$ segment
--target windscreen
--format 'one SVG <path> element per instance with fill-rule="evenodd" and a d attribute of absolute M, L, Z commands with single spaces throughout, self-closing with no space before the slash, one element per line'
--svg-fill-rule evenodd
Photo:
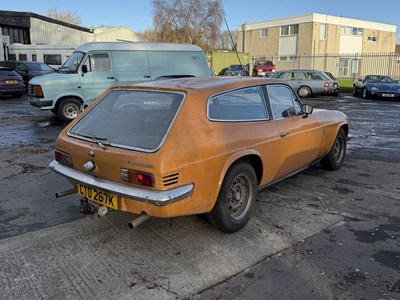
<path fill-rule="evenodd" d="M 63 72 L 67 73 L 76 72 L 78 69 L 79 65 L 85 54 L 82 52 L 74 52 L 69 58 L 58 70 L 59 72 Z"/>
<path fill-rule="evenodd" d="M 108 145 L 125 148 L 149 151 L 156 151 L 161 145 L 184 98 L 184 94 L 178 93 L 154 91 L 132 90 L 114 90 L 109 93 L 69 130 L 68 134 L 80 138 L 98 142 L 104 145 Z"/>

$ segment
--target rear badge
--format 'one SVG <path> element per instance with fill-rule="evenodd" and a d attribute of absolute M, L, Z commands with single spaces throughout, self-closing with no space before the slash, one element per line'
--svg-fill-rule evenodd
<path fill-rule="evenodd" d="M 90 172 L 94 170 L 95 166 L 94 162 L 90 161 L 89 161 L 87 162 L 83 165 L 83 166 L 86 171 Z"/>

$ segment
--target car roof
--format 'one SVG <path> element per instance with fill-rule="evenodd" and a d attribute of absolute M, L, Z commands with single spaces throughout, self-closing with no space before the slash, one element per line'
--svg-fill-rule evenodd
<path fill-rule="evenodd" d="M 231 77 L 213 76 L 211 77 L 191 77 L 175 79 L 156 81 L 141 84 L 137 84 L 128 86 L 116 87 L 114 88 L 122 88 L 126 87 L 131 88 L 138 88 L 147 89 L 151 88 L 160 89 L 191 91 L 209 89 L 211 94 L 214 94 L 230 90 L 232 90 L 244 87 L 264 84 L 279 83 L 287 85 L 284 80 L 259 77 Z"/>
<path fill-rule="evenodd" d="M 291 70 L 281 70 L 276 72 L 325 72 L 323 71 L 318 70 L 306 69 L 295 69 Z"/>
<path fill-rule="evenodd" d="M 170 51 L 203 51 L 199 46 L 191 44 L 167 43 L 143 42 L 91 42 L 80 46 L 75 51 L 87 52 L 91 50 L 147 50 Z"/>
<path fill-rule="evenodd" d="M 5 61 L 0 61 L 0 64 L 14 63 L 29 64 L 45 64 L 44 62 L 34 61 L 24 61 L 12 60 L 9 60 Z"/>

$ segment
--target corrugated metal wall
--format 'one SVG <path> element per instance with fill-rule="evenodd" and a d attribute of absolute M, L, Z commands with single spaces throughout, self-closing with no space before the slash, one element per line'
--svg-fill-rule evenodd
<path fill-rule="evenodd" d="M 48 22 L 35 18 L 31 18 L 31 28 L 30 32 L 31 36 L 31 44 L 61 44 L 80 45 L 89 42 L 94 41 L 94 37 L 92 33 L 82 31 L 72 28 Z"/>

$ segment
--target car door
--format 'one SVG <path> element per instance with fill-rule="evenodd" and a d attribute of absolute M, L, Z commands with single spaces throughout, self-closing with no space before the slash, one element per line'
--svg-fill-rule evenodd
<path fill-rule="evenodd" d="M 282 157 L 281 167 L 278 173 L 278 178 L 282 178 L 306 167 L 317 159 L 320 151 L 322 136 L 322 128 L 318 121 L 314 120 L 311 114 L 305 118 L 301 111 L 301 103 L 291 88 L 281 84 L 275 84 L 266 86 L 267 90 L 268 99 L 274 120 L 278 129 L 278 133 L 281 141 Z"/>
<path fill-rule="evenodd" d="M 79 71 L 82 93 L 85 99 L 86 100 L 90 100 L 98 96 L 108 88 L 115 85 L 115 77 L 111 63 L 111 59 L 109 51 L 93 51 L 88 54 L 84 59 L 84 61 Z"/>

